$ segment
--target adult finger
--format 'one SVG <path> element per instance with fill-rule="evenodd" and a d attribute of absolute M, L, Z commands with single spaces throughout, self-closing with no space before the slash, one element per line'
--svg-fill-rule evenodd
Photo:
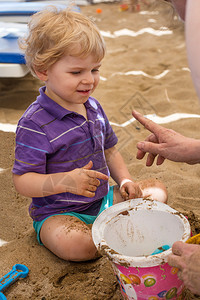
<path fill-rule="evenodd" d="M 150 166 L 153 165 L 156 155 L 155 155 L 151 153 L 149 153 L 147 157 L 146 164 L 146 166 Z"/>
<path fill-rule="evenodd" d="M 173 255 L 175 254 L 170 254 L 168 257 L 168 264 L 171 266 L 178 268 L 178 269 L 182 270 L 184 266 L 184 261 L 182 257 L 181 256 Z"/>
<path fill-rule="evenodd" d="M 145 142 L 147 142 L 158 143 L 158 139 L 157 138 L 154 134 L 150 134 L 145 140 Z M 145 151 L 141 151 L 139 148 L 137 152 L 136 158 L 140 160 L 141 159 L 143 159 L 146 153 Z M 152 164 L 147 165 L 149 166 Z M 153 161 L 152 162 L 153 164 Z"/>
<path fill-rule="evenodd" d="M 138 112 L 134 110 L 132 112 L 133 117 L 139 121 L 143 126 L 151 132 L 155 134 L 160 133 L 161 130 L 162 132 L 163 127 L 157 124 L 143 116 Z"/>
<path fill-rule="evenodd" d="M 165 158 L 163 156 L 159 155 L 158 155 L 156 164 L 159 165 L 161 165 L 165 160 Z"/>
<path fill-rule="evenodd" d="M 142 142 L 138 142 L 137 145 L 138 150 L 139 150 L 146 153 L 147 152 L 155 155 L 160 154 L 161 150 L 161 148 L 160 144 L 144 141 Z"/>
<path fill-rule="evenodd" d="M 172 247 L 172 253 L 175 255 L 181 256 L 186 250 L 188 248 L 188 244 L 185 243 L 181 241 L 178 241 L 174 243 Z"/>
<path fill-rule="evenodd" d="M 140 160 L 141 159 L 143 159 L 146 153 L 146 152 L 139 150 L 138 149 L 136 156 L 136 158 Z"/>
<path fill-rule="evenodd" d="M 184 243 L 180 241 L 178 241 L 173 244 L 172 249 L 173 254 L 180 256 L 190 257 L 194 252 L 198 251 L 200 254 L 200 246 L 197 244 L 192 244 Z"/>
<path fill-rule="evenodd" d="M 159 143 L 159 141 L 156 135 L 152 133 L 145 139 L 145 141 L 155 143 Z"/>

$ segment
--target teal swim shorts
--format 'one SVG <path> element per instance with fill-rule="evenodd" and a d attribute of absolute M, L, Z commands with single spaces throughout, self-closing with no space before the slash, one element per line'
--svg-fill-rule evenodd
<path fill-rule="evenodd" d="M 72 212 L 59 214 L 54 214 L 57 215 L 67 215 L 76 217 L 82 221 L 87 224 L 93 224 L 98 215 L 107 208 L 112 206 L 113 204 L 113 194 L 114 186 L 111 186 L 108 193 L 102 200 L 102 202 L 99 213 L 98 212 L 97 216 L 93 216 L 84 214 L 81 214 L 76 212 Z M 40 245 L 43 245 L 40 239 L 40 231 L 43 224 L 46 220 L 55 215 L 52 215 L 48 217 L 41 221 L 33 221 L 33 226 L 35 230 L 37 235 L 37 239 Z"/>

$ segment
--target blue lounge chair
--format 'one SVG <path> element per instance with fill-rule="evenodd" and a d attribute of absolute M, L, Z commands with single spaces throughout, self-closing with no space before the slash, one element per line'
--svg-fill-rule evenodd
<path fill-rule="evenodd" d="M 28 21 L 29 16 L 41 10 L 47 6 L 49 5 L 53 5 L 58 7 L 62 9 L 63 8 L 67 7 L 71 4 L 66 0 L 64 1 L 41 1 L 21 2 L 0 2 L 0 21 L 7 22 L 14 22 L 27 23 Z M 76 6 L 72 6 L 72 9 L 76 11 L 80 11 L 80 8 Z"/>
<path fill-rule="evenodd" d="M 28 72 L 28 70 L 25 64 L 25 61 L 24 56 L 18 45 L 18 38 L 24 35 L 27 31 L 27 25 L 25 24 L 11 23 L 0 22 L 0 77 L 21 77 L 25 76 Z"/>
<path fill-rule="evenodd" d="M 33 2 L 24 2 L 16 3 L 8 2 L 0 2 L 0 75 L 1 78 L 10 77 L 21 77 L 25 76 L 28 72 L 25 62 L 24 56 L 18 45 L 18 38 L 24 36 L 27 31 L 27 23 L 29 16 L 41 10 L 50 4 L 55 5 L 61 9 L 66 8 L 64 7 L 68 6 L 66 1 L 37 1 Z M 81 10 L 76 5 L 71 8 L 79 12 Z M 13 22 L 8 22 L 9 20 L 13 20 Z M 2 18 L 5 22 L 1 22 Z M 22 23 L 25 21 L 26 19 L 26 23 Z"/>

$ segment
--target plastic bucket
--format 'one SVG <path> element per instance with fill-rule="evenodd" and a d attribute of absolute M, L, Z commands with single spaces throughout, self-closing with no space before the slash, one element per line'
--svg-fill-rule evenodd
<path fill-rule="evenodd" d="M 191 231 L 189 221 L 181 214 L 167 205 L 157 201 L 139 198 L 122 202 L 111 207 L 102 212 L 95 221 L 92 228 L 92 234 L 94 242 L 99 251 L 107 256 L 111 262 L 115 273 L 120 284 L 122 294 L 125 299 L 146 300 L 169 299 L 178 299 L 182 292 L 183 288 L 183 282 L 178 278 L 177 273 L 178 269 L 168 265 L 167 261 L 167 257 L 171 252 L 171 246 L 176 241 L 186 241 L 190 236 Z M 152 254 L 156 249 L 160 249 L 164 245 L 169 245 L 169 249 L 153 256 Z"/>

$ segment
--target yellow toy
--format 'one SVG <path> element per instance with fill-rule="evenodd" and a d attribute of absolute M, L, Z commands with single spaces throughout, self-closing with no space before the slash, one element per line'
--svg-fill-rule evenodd
<path fill-rule="evenodd" d="M 195 235 L 189 238 L 186 242 L 186 243 L 193 244 L 200 244 L 200 234 L 196 234 L 198 235 Z"/>

